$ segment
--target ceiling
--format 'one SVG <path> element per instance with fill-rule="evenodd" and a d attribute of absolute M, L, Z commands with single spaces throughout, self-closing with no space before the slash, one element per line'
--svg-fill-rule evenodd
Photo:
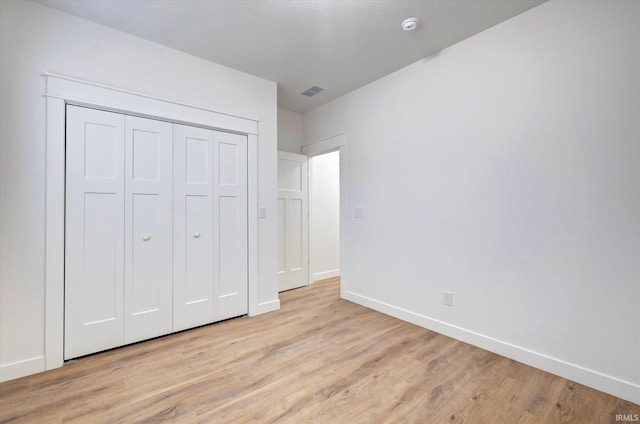
<path fill-rule="evenodd" d="M 278 106 L 291 111 L 303 113 L 416 61 L 484 30 L 542 3 L 544 0 L 182 0 L 37 0 L 43 4 L 124 32 L 278 83 Z M 422 23 L 414 32 L 403 32 L 400 23 L 407 17 L 418 17 Z M 313 84 L 327 88 L 312 98 L 300 95 Z"/>

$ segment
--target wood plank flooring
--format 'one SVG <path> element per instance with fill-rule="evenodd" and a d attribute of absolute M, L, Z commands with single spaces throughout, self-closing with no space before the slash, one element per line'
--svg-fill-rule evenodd
<path fill-rule="evenodd" d="M 281 310 L 254 318 L 243 317 L 78 359 L 59 369 L 0 384 L 0 423 L 122 423 L 145 422 L 226 423 L 616 423 L 615 414 L 640 414 L 639 406 L 469 345 L 340 299 L 338 279 L 331 279 L 281 294 Z"/>

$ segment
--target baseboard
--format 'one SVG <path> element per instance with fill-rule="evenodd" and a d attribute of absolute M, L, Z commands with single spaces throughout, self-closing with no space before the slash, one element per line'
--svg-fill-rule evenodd
<path fill-rule="evenodd" d="M 280 299 L 276 299 L 270 301 L 259 303 L 253 311 L 248 315 L 254 316 L 270 312 L 275 311 L 280 309 Z"/>
<path fill-rule="evenodd" d="M 2 365 L 0 367 L 0 382 L 11 380 L 26 376 L 45 371 L 45 356 L 40 356 Z"/>
<path fill-rule="evenodd" d="M 314 273 L 312 275 L 312 282 L 340 276 L 340 269 L 334 269 L 336 270 L 331 270 L 322 272 Z"/>
<path fill-rule="evenodd" d="M 470 344 L 517 361 L 590 387 L 640 405 L 640 385 L 611 376 L 537 352 L 460 327 L 407 310 L 358 294 L 345 289 L 342 294 L 343 298 L 369 308 Z"/>

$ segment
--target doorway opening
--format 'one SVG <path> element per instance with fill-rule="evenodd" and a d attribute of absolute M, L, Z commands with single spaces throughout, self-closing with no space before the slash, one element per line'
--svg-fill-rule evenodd
<path fill-rule="evenodd" d="M 340 150 L 336 150 L 309 157 L 309 283 L 340 277 Z"/>
<path fill-rule="evenodd" d="M 329 279 L 340 279 L 341 297 L 343 293 L 347 265 L 346 254 L 346 222 L 347 218 L 346 167 L 346 134 L 342 133 L 335 136 L 302 146 L 300 154 L 278 151 L 278 200 L 279 266 L 279 292 L 310 285 L 314 282 Z"/>

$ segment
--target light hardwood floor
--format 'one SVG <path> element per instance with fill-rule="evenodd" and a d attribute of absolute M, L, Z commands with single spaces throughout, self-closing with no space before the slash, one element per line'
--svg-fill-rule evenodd
<path fill-rule="evenodd" d="M 198 423 L 510 423 L 616 423 L 615 414 L 640 414 L 639 406 L 469 345 L 340 299 L 338 279 L 331 279 L 281 294 L 281 310 L 253 318 L 239 318 L 78 359 L 59 369 L 0 384 L 0 422 L 54 423 L 65 422 L 92 423 L 173 422 Z"/>

